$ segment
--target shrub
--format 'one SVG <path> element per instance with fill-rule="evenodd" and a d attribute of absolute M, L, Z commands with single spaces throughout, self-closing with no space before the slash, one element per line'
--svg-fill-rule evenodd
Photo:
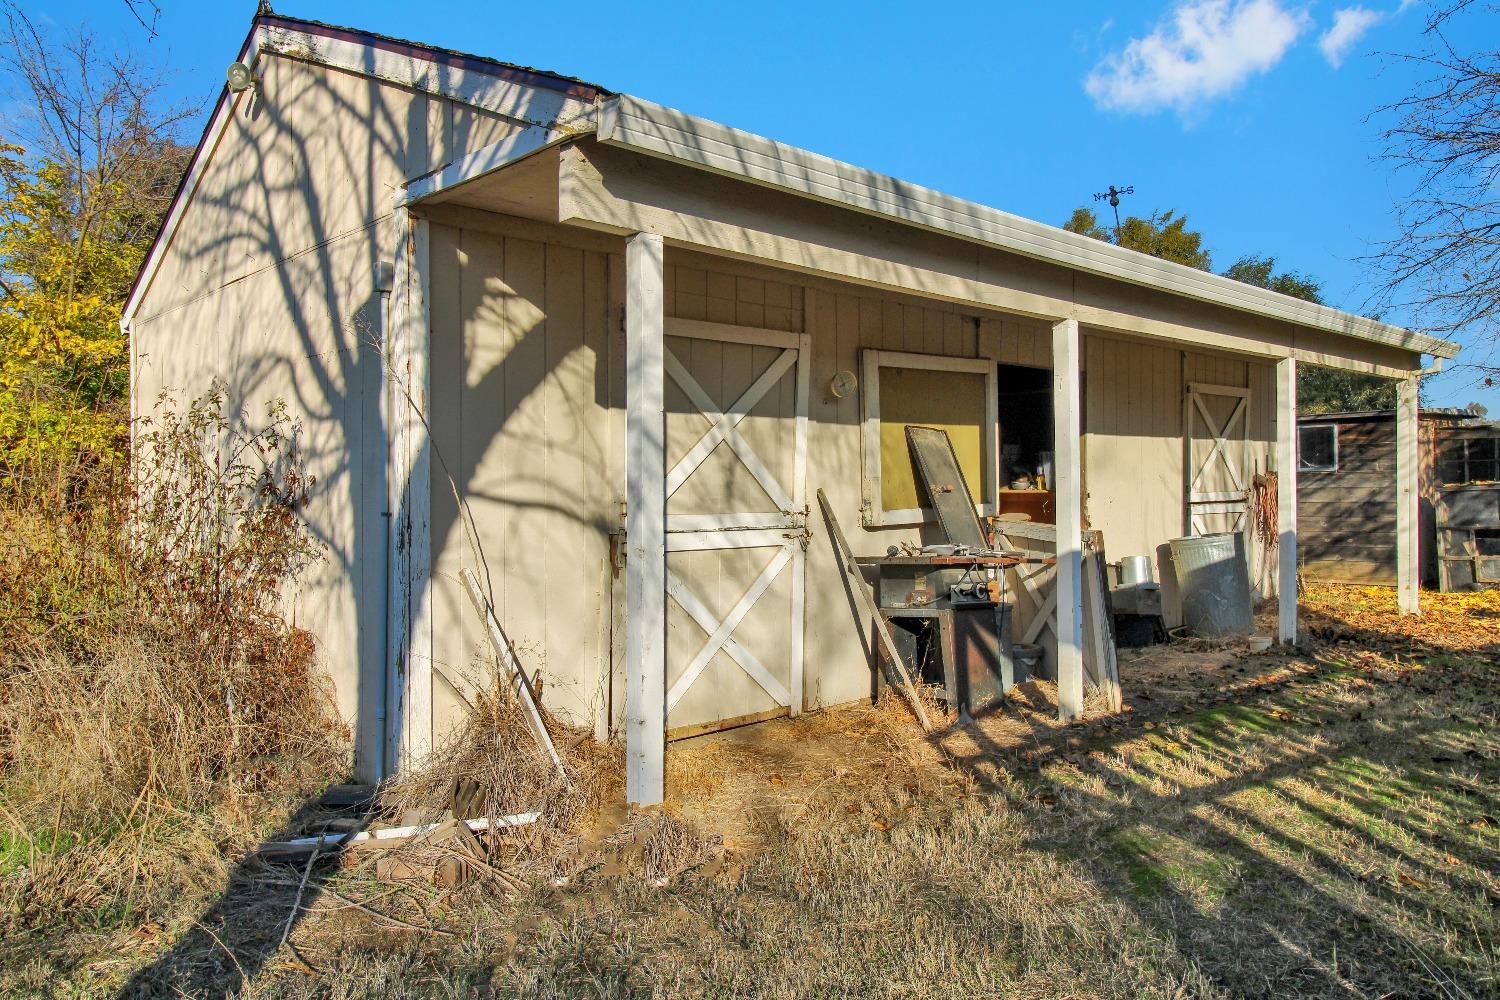
<path fill-rule="evenodd" d="M 298 428 L 279 403 L 269 407 L 259 429 L 248 430 L 228 418 L 226 388 L 217 385 L 180 411 L 164 396 L 152 418 L 138 426 L 134 468 L 106 466 L 12 479 L 0 517 L 0 789 L 13 824 L 73 829 L 87 836 L 104 835 L 130 820 L 147 797 L 180 809 L 202 809 L 227 793 L 306 783 L 328 775 L 344 759 L 346 738 L 316 664 L 313 638 L 287 622 L 282 609 L 290 583 L 319 553 L 301 514 L 311 485 L 297 449 Z"/>

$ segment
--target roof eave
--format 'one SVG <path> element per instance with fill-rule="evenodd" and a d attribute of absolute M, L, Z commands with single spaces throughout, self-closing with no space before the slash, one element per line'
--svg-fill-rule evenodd
<path fill-rule="evenodd" d="M 675 110 L 624 93 L 601 99 L 597 135 L 600 141 L 825 202 L 1096 275 L 1306 327 L 1442 358 L 1456 357 L 1459 347 L 1454 343 L 1261 288 L 1059 229 Z"/>

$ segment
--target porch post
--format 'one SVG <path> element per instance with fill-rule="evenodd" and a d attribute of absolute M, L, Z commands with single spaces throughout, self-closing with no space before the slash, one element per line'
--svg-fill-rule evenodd
<path fill-rule="evenodd" d="M 1059 718 L 1065 721 L 1081 715 L 1083 703 L 1083 607 L 1081 539 L 1082 527 L 1081 462 L 1080 339 L 1077 319 L 1063 319 L 1053 326 L 1052 360 L 1054 415 L 1054 488 L 1056 496 L 1056 647 Z"/>
<path fill-rule="evenodd" d="M 1298 561 L 1297 510 L 1298 463 L 1297 396 L 1297 362 L 1293 357 L 1278 360 L 1276 369 L 1277 497 L 1278 523 L 1278 607 L 1279 641 L 1284 644 L 1295 644 L 1297 640 L 1297 565 Z"/>
<path fill-rule="evenodd" d="M 1418 378 L 1414 375 L 1398 381 L 1398 397 L 1396 413 L 1396 433 L 1397 569 L 1399 610 L 1402 615 L 1419 615 L 1419 589 L 1420 573 L 1418 508 L 1419 500 L 1418 470 L 1420 465 L 1418 447 Z"/>
<path fill-rule="evenodd" d="M 627 239 L 625 259 L 626 305 L 626 467 L 627 799 L 632 804 L 651 805 L 664 799 L 665 701 L 665 570 L 664 325 L 664 252 L 662 236 L 641 233 Z"/>

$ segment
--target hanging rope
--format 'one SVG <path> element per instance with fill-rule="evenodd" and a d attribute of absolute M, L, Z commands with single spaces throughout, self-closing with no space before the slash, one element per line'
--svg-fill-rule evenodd
<path fill-rule="evenodd" d="M 1279 542 L 1278 476 L 1275 471 L 1254 475 L 1251 493 L 1251 513 L 1254 536 L 1268 551 L 1276 548 Z"/>
<path fill-rule="evenodd" d="M 1263 474 L 1257 472 L 1253 478 L 1249 496 L 1250 506 L 1251 528 L 1254 538 L 1259 542 L 1265 557 L 1260 560 L 1257 588 L 1264 590 L 1274 561 L 1270 556 L 1279 546 L 1278 480 L 1276 471 L 1269 471 Z"/>

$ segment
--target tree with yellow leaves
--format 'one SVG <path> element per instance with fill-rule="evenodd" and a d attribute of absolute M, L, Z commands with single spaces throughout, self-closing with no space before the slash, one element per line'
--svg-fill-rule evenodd
<path fill-rule="evenodd" d="M 171 137 L 191 109 L 156 109 L 158 84 L 129 59 L 100 52 L 87 34 L 55 46 L 18 12 L 9 10 L 0 44 L 10 80 L 33 108 L 17 132 L 0 145 L 0 478 L 10 479 L 20 467 L 55 468 L 112 460 L 123 454 L 127 424 L 128 353 L 119 322 L 121 307 L 185 164 L 187 151 Z"/>

